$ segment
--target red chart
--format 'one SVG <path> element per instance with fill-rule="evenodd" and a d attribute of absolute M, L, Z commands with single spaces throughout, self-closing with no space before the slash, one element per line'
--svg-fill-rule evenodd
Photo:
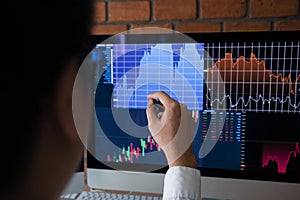
<path fill-rule="evenodd" d="M 281 70 L 275 69 L 271 66 L 272 70 L 267 69 L 264 60 L 258 60 L 254 53 L 251 53 L 248 61 L 244 56 L 241 56 L 234 61 L 231 53 L 226 53 L 225 57 L 215 62 L 213 67 L 208 68 L 207 78 L 206 79 L 209 84 L 209 89 L 213 91 L 213 88 L 220 88 L 219 84 L 224 84 L 226 92 L 226 96 L 217 96 L 217 98 L 211 98 L 207 95 L 210 104 L 222 104 L 227 101 L 229 107 L 226 109 L 254 111 L 266 110 L 270 112 L 277 111 L 283 112 L 300 111 L 300 103 L 296 97 L 300 91 L 300 72 L 297 68 L 296 70 L 287 69 L 291 66 L 281 66 Z M 293 65 L 298 67 L 298 63 L 294 63 Z M 292 70 L 295 75 L 291 76 Z M 273 69 L 276 73 L 272 73 Z M 221 78 L 218 77 L 219 72 Z"/>

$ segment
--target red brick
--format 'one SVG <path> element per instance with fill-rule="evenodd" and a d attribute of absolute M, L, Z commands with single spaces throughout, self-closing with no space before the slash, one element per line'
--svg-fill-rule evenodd
<path fill-rule="evenodd" d="M 268 22 L 249 22 L 242 21 L 238 22 L 224 22 L 224 32 L 243 32 L 260 31 L 270 31 L 271 29 L 271 24 Z"/>
<path fill-rule="evenodd" d="M 246 14 L 246 0 L 201 0 L 200 3 L 200 17 L 203 18 L 223 18 L 240 17 L 244 17 Z"/>
<path fill-rule="evenodd" d="M 163 28 L 172 29 L 172 24 L 134 24 L 133 23 L 132 28 L 136 28 L 151 27 L 156 27 Z"/>
<path fill-rule="evenodd" d="M 104 22 L 105 20 L 105 14 L 106 16 L 105 7 L 105 2 L 95 2 L 94 5 L 94 22 Z"/>
<path fill-rule="evenodd" d="M 184 33 L 189 33 L 206 32 L 220 32 L 221 30 L 221 25 L 220 23 L 198 22 L 192 22 L 188 23 L 181 23 L 177 25 L 177 31 Z"/>
<path fill-rule="evenodd" d="M 132 25 L 131 28 L 134 33 L 159 33 L 163 32 L 164 33 L 169 32 L 173 32 L 172 25 L 173 24 L 140 24 L 138 25 Z"/>
<path fill-rule="evenodd" d="M 127 31 L 127 25 L 94 25 L 92 28 L 92 35 L 99 35 L 97 34 L 101 35 L 118 34 L 122 32 Z"/>
<path fill-rule="evenodd" d="M 122 2 L 115 2 L 115 1 L 109 3 L 109 20 L 112 22 L 122 22 L 127 21 L 125 22 L 132 21 L 146 21 L 150 20 L 150 6 L 149 1 L 142 1 Z"/>
<path fill-rule="evenodd" d="M 296 30 L 300 30 L 300 20 L 285 20 L 281 21 L 275 22 L 274 27 L 276 31 L 285 31 Z"/>
<path fill-rule="evenodd" d="M 291 16 L 297 15 L 298 11 L 298 0 L 253 0 L 251 1 L 250 2 L 250 17 L 254 18 L 269 17 Z"/>
<path fill-rule="evenodd" d="M 195 19 L 196 17 L 196 0 L 155 0 L 153 1 L 154 19 L 157 20 L 174 20 L 191 19 Z"/>

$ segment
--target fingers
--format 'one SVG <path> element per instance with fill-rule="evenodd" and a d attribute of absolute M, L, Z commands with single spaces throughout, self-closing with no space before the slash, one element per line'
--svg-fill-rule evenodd
<path fill-rule="evenodd" d="M 174 108 L 178 107 L 179 103 L 168 95 L 168 94 L 162 91 L 158 92 L 155 92 L 151 94 L 148 95 L 148 107 L 153 105 L 154 104 L 153 102 L 154 98 L 155 100 L 159 100 L 162 105 L 163 106 L 165 111 L 164 113 L 168 113 L 172 111 Z"/>
<path fill-rule="evenodd" d="M 169 96 L 169 95 L 162 91 L 158 92 L 155 92 L 151 94 L 148 95 L 148 99 L 152 100 L 152 104 L 153 103 L 153 99 L 159 99 L 160 101 L 163 105 L 165 107 L 169 105 L 173 102 L 175 101 Z"/>

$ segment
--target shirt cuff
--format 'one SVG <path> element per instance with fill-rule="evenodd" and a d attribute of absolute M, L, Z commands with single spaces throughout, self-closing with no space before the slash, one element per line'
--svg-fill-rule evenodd
<path fill-rule="evenodd" d="M 164 185 L 163 200 L 201 200 L 201 178 L 200 171 L 197 169 L 181 166 L 175 166 L 170 168 L 169 168 L 165 176 L 164 183 Z"/>

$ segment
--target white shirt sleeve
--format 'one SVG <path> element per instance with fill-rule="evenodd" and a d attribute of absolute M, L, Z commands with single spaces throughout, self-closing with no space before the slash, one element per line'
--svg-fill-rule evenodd
<path fill-rule="evenodd" d="M 165 176 L 164 183 L 164 185 L 163 200 L 201 200 L 201 178 L 200 171 L 197 169 L 187 167 L 179 166 L 176 166 L 169 168 Z"/>

